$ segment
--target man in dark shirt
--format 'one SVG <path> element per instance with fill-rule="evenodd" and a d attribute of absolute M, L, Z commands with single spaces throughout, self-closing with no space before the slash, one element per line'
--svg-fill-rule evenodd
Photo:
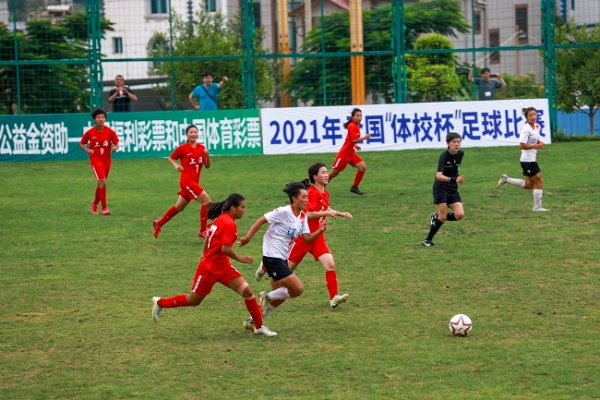
<path fill-rule="evenodd" d="M 478 100 L 495 100 L 495 90 L 500 87 L 504 88 L 508 86 L 500 75 L 495 73 L 494 74 L 490 73 L 490 69 L 486 67 L 481 70 L 481 78 L 477 78 L 473 79 L 473 70 L 475 67 L 474 63 L 473 63 L 468 76 L 468 80 L 471 82 L 474 82 L 478 89 Z M 496 79 L 489 79 L 494 78 Z"/>
<path fill-rule="evenodd" d="M 137 101 L 137 97 L 129 87 L 124 85 L 126 84 L 122 75 L 117 75 L 115 79 L 115 88 L 109 92 L 109 103 L 112 103 L 112 108 L 113 112 L 130 112 L 130 105 L 131 101 Z"/>

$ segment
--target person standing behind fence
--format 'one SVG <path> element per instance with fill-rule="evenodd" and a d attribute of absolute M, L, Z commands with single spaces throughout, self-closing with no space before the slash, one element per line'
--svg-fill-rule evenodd
<path fill-rule="evenodd" d="M 131 89 L 127 86 L 125 86 L 125 82 L 122 75 L 117 75 L 115 78 L 115 88 L 109 92 L 109 97 L 108 101 L 113 104 L 112 108 L 113 112 L 130 112 L 130 105 L 131 101 L 138 101 L 137 97 Z"/>
<path fill-rule="evenodd" d="M 475 67 L 475 63 L 473 63 L 469 72 L 468 79 L 470 82 L 474 82 L 478 89 L 478 100 L 495 100 L 495 92 L 497 88 L 506 88 L 507 86 L 506 82 L 503 79 L 500 74 L 494 73 L 495 74 L 490 73 L 490 69 L 486 67 L 481 70 L 481 78 L 477 78 L 473 79 L 473 71 Z M 497 78 L 495 79 L 489 79 L 491 78 Z"/>
<path fill-rule="evenodd" d="M 198 128 L 194 125 L 189 125 L 186 129 L 187 142 L 177 147 L 169 157 L 168 160 L 176 171 L 180 172 L 180 187 L 179 196 L 176 204 L 168 209 L 160 220 L 153 220 L 153 234 L 156 239 L 158 237 L 163 225 L 170 221 L 174 216 L 183 211 L 192 200 L 196 200 L 201 204 L 200 211 L 200 227 L 199 236 L 206 237 L 207 219 L 207 210 L 206 205 L 212 201 L 203 187 L 199 186 L 201 171 L 203 167 L 210 168 L 211 162 L 209 153 L 205 146 L 197 142 L 198 136 Z M 174 160 L 181 160 L 179 164 Z"/>
<path fill-rule="evenodd" d="M 541 171 L 537 161 L 537 149 L 544 149 L 544 142 L 540 140 L 540 132 L 541 128 L 537 121 L 537 111 L 534 107 L 522 108 L 522 113 L 526 118 L 527 122 L 521 131 L 519 140 L 520 144 L 521 154 L 520 162 L 525 180 L 521 179 L 510 178 L 505 173 L 497 183 L 496 189 L 506 183 L 521 188 L 528 190 L 533 189 L 533 212 L 544 212 L 549 210 L 542 207 L 543 181 Z"/>
<path fill-rule="evenodd" d="M 100 202 L 102 206 L 102 215 L 109 215 L 110 211 L 107 207 L 107 181 L 111 166 L 112 152 L 116 151 L 119 147 L 119 140 L 114 130 L 109 127 L 104 125 L 106 120 L 106 112 L 102 109 L 94 109 L 91 115 L 97 125 L 85 132 L 80 141 L 80 146 L 89 156 L 92 169 L 97 182 L 95 197 L 91 206 L 91 211 L 95 216 L 98 212 L 98 203 Z"/>
<path fill-rule="evenodd" d="M 194 109 L 201 110 L 218 110 L 218 100 L 219 92 L 228 81 L 228 77 L 224 76 L 218 84 L 213 82 L 214 78 L 212 72 L 203 72 L 203 84 L 196 86 L 190 94 L 189 99 Z"/>
<path fill-rule="evenodd" d="M 354 108 L 351 113 L 351 119 L 346 122 L 343 127 L 347 129 L 347 134 L 344 142 L 337 155 L 328 178 L 329 182 L 345 169 L 348 164 L 358 169 L 356 173 L 354 181 L 350 191 L 359 195 L 363 195 L 363 192 L 359 190 L 359 185 L 363 178 L 367 168 L 365 163 L 360 156 L 355 153 L 362 148 L 357 144 L 372 137 L 370 133 L 361 137 L 360 128 L 360 123 L 362 120 L 362 112 L 359 108 Z"/>

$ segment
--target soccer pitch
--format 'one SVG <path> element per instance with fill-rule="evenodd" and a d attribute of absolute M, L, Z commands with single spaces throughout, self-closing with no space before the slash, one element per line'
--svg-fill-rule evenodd
<path fill-rule="evenodd" d="M 354 214 L 354 220 L 328 218 L 327 240 L 336 262 L 340 292 L 350 294 L 350 300 L 331 310 L 322 267 L 308 255 L 296 271 L 306 288 L 303 295 L 287 302 L 264 320 L 279 335 L 275 338 L 258 337 L 241 327 L 248 315 L 240 295 L 218 284 L 201 306 L 164 310 L 158 323 L 151 319 L 151 297 L 188 293 L 201 250 L 198 206 L 195 202 L 165 225 L 158 239 L 152 237 L 152 222 L 177 200 L 178 175 L 165 159 L 114 160 L 108 184 L 110 216 L 90 215 L 95 183 L 88 161 L 0 164 L 0 398 L 13 399 L 486 399 L 593 399 L 600 393 L 598 338 L 600 323 L 598 288 L 600 275 L 599 142 L 553 143 L 537 153 L 544 180 L 544 213 L 532 213 L 532 192 L 506 185 L 493 188 L 503 172 L 520 178 L 519 147 L 466 148 L 461 171 L 466 183 L 459 187 L 466 215 L 461 222 L 446 222 L 435 238 L 436 248 L 422 247 L 433 207 L 431 190 L 440 150 L 360 153 L 369 167 L 360 188 L 366 195 L 358 196 L 349 191 L 356 170 L 349 167 L 328 185 L 332 208 Z M 211 168 L 202 172 L 201 184 L 215 202 L 235 192 L 247 197 L 247 214 L 237 222 L 239 238 L 264 213 L 289 202 L 282 190 L 286 182 L 305 179 L 309 165 L 320 160 L 330 167 L 334 154 L 307 155 L 215 157 Z M 234 251 L 255 256 L 253 266 L 233 263 L 244 275 L 257 296 L 269 283 L 253 279 L 261 254 L 263 227 L 248 246 Z M 458 312 L 470 316 L 474 327 L 468 338 L 453 337 L 448 330 L 448 320 Z"/>

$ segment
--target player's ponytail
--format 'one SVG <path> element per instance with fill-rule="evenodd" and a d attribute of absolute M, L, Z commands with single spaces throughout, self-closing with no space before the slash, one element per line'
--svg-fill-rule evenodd
<path fill-rule="evenodd" d="M 283 190 L 283 192 L 287 194 L 289 198 L 291 205 L 293 202 L 293 197 L 297 197 L 300 194 L 301 190 L 307 190 L 307 186 L 304 183 L 300 182 L 291 182 L 287 184 Z"/>
<path fill-rule="evenodd" d="M 343 126 L 347 129 L 349 125 L 353 120 L 352 119 L 357 112 L 363 112 L 358 108 L 354 108 L 351 113 L 351 118 L 347 121 L 345 122 Z"/>
<path fill-rule="evenodd" d="M 245 198 L 241 195 L 236 193 L 232 193 L 228 198 L 223 201 L 217 202 L 211 202 L 206 205 L 207 213 L 207 219 L 214 219 L 221 215 L 221 214 L 229 211 L 231 207 L 238 207 Z"/>

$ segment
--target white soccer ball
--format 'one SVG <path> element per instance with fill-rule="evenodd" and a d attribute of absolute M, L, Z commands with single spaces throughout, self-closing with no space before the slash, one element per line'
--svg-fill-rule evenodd
<path fill-rule="evenodd" d="M 455 336 L 467 336 L 471 330 L 473 325 L 471 319 L 467 315 L 461 314 L 457 314 L 451 318 L 449 324 L 449 328 L 451 332 Z"/>

